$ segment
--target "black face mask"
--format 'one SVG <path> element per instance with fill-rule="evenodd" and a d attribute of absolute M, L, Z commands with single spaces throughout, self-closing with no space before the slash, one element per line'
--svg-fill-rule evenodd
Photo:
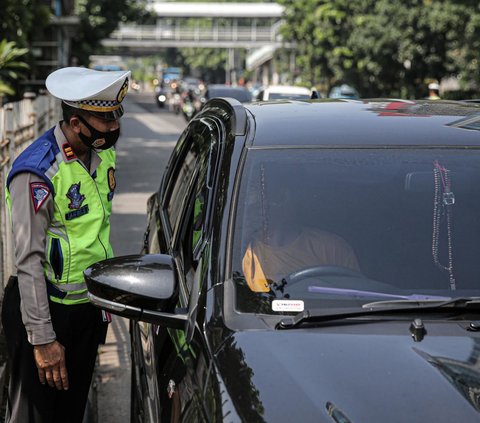
<path fill-rule="evenodd" d="M 105 150 L 115 145 L 119 137 L 120 133 L 120 127 L 113 131 L 103 132 L 99 131 L 92 126 L 84 119 L 80 116 L 77 115 L 80 121 L 90 130 L 91 136 L 89 137 L 81 132 L 78 134 L 81 140 L 87 147 L 101 150 Z"/>

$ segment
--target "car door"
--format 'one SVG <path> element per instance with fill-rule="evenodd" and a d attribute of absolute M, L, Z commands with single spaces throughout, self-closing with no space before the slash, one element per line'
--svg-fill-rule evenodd
<path fill-rule="evenodd" d="M 172 255 L 177 265 L 179 284 L 178 307 L 192 309 L 191 325 L 187 331 L 166 329 L 147 324 L 137 324 L 143 358 L 139 359 L 146 368 L 144 372 L 145 378 L 144 384 L 148 389 L 147 402 L 144 406 L 147 414 L 151 415 L 151 421 L 189 421 L 202 422 L 205 418 L 202 403 L 202 385 L 208 370 L 208 353 L 199 324 L 192 324 L 203 316 L 194 305 L 203 300 L 201 293 L 206 282 L 208 264 L 200 259 L 205 252 L 206 239 L 209 227 L 208 218 L 213 200 L 213 183 L 216 166 L 219 156 L 219 140 L 223 133 L 220 121 L 213 118 L 204 118 L 191 124 L 186 135 L 180 142 L 172 157 L 159 195 L 150 202 L 158 202 L 158 216 L 151 216 L 146 242 L 146 252 L 166 252 Z M 150 383 L 155 378 L 156 384 Z"/>
<path fill-rule="evenodd" d="M 196 151 L 193 147 L 193 129 L 188 128 L 181 136 L 166 168 L 159 191 L 150 197 L 148 202 L 147 227 L 144 238 L 143 254 L 170 253 L 169 243 L 172 237 L 171 226 L 162 205 L 166 191 L 170 194 L 171 208 L 176 210 L 181 208 L 182 199 L 185 195 L 185 188 L 192 179 L 196 160 Z M 157 373 L 158 366 L 157 360 L 164 361 L 164 356 L 158 357 L 157 352 L 169 347 L 167 332 L 153 325 L 143 322 L 131 321 L 130 326 L 132 350 L 132 360 L 131 413 L 132 421 L 149 422 L 158 422 L 160 418 L 160 395 L 158 390 Z M 176 220 L 176 214 L 172 214 L 169 219 Z"/>

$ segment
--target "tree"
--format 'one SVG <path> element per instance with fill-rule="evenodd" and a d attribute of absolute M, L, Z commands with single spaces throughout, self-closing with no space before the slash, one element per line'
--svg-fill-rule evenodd
<path fill-rule="evenodd" d="M 476 91 L 478 95 L 480 79 L 480 69 L 478 55 L 480 48 L 480 2 L 476 1 L 464 1 L 466 8 L 465 14 L 469 14 L 467 19 L 463 23 L 462 28 L 462 32 L 464 39 L 462 43 L 458 45 L 450 53 L 455 59 L 458 64 L 458 74 L 463 87 L 464 88 Z"/>
<path fill-rule="evenodd" d="M 18 80 L 28 68 L 28 64 L 18 59 L 27 53 L 29 49 L 23 48 L 17 48 L 15 42 L 4 39 L 0 41 L 0 99 L 6 95 L 14 95 L 15 91 L 12 85 L 12 82 Z"/>
<path fill-rule="evenodd" d="M 140 22 L 141 23 L 152 19 L 151 13 L 146 9 L 147 0 L 78 0 L 77 7 L 80 20 L 80 28 L 75 39 L 75 48 L 73 54 L 79 59 L 79 64 L 88 65 L 88 59 L 91 54 L 101 54 L 104 50 L 101 44 L 101 40 L 108 37 L 120 24 L 130 21 Z"/>
<path fill-rule="evenodd" d="M 348 77 L 349 72 L 354 66 L 354 55 L 348 43 L 349 37 L 353 29 L 353 17 L 366 2 L 369 6 L 373 1 L 325 0 L 279 0 L 285 7 L 285 24 L 281 30 L 283 40 L 295 44 L 294 51 L 297 58 L 297 64 L 300 70 L 300 76 L 304 82 L 310 85 L 321 84 L 327 91 L 332 86 Z"/>
<path fill-rule="evenodd" d="M 184 61 L 189 73 L 193 71 L 204 80 L 210 83 L 223 83 L 225 80 L 226 64 L 228 59 L 226 49 L 210 48 L 184 48 L 180 50 L 180 52 L 184 59 Z"/>
<path fill-rule="evenodd" d="M 429 80 L 437 80 L 454 75 L 459 75 L 466 85 L 474 85 L 480 76 L 477 58 L 480 45 L 480 6 L 476 0 L 406 0 L 402 2 L 393 2 L 389 0 L 357 0 L 353 2 L 346 0 L 278 0 L 286 7 L 285 18 L 286 23 L 282 31 L 285 40 L 296 44 L 301 77 L 313 84 L 323 82 L 326 87 L 344 82 L 354 84 L 363 96 L 382 96 L 421 97 Z"/>
<path fill-rule="evenodd" d="M 34 42 L 42 39 L 42 37 L 50 24 L 51 12 L 50 7 L 41 0 L 0 0 L 0 8 L 2 15 L 0 22 L 0 40 L 2 40 L 3 56 L 3 60 L 10 62 L 5 69 L 2 77 L 2 93 L 8 93 L 9 96 L 20 95 L 19 82 L 24 77 L 34 75 L 36 70 L 33 54 L 36 50 L 31 48 Z M 22 60 L 20 63 L 16 58 L 22 55 Z"/>
<path fill-rule="evenodd" d="M 355 82 L 364 88 L 365 93 L 372 96 L 385 95 L 415 98 L 426 94 L 426 83 L 430 80 L 440 80 L 444 77 L 458 73 L 459 65 L 454 53 L 463 42 L 463 26 L 469 19 L 469 10 L 463 5 L 450 1 L 437 1 L 407 0 L 402 3 L 380 0 L 371 8 L 371 12 L 356 18 L 357 24 L 351 34 L 350 43 L 352 50 L 359 59 Z"/>
<path fill-rule="evenodd" d="M 44 1 L 38 0 L 0 0 L 0 8 L 2 15 L 0 22 L 0 39 L 5 39 L 16 42 L 17 46 L 22 47 L 28 47 L 29 43 L 34 40 L 36 34 L 49 24 L 50 8 L 46 5 Z"/>

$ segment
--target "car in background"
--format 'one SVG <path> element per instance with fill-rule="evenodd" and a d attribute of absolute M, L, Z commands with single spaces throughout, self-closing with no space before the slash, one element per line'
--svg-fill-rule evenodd
<path fill-rule="evenodd" d="M 329 94 L 329 98 L 344 99 L 358 99 L 360 98 L 359 94 L 356 89 L 346 84 L 341 84 L 343 85 L 333 87 L 330 91 Z"/>
<path fill-rule="evenodd" d="M 202 103 L 204 103 L 211 99 L 221 97 L 227 97 L 235 99 L 242 103 L 250 102 L 252 98 L 250 91 L 246 87 L 242 86 L 234 86 L 223 84 L 208 84 L 206 89 L 202 96 Z"/>
<path fill-rule="evenodd" d="M 205 86 L 203 82 L 198 78 L 188 76 L 190 77 L 185 77 L 182 81 L 183 89 L 186 90 L 192 90 L 192 89 L 199 92 L 203 90 L 204 90 Z"/>
<path fill-rule="evenodd" d="M 183 73 L 182 72 L 181 68 L 177 67 L 167 67 L 162 69 L 161 74 L 161 82 L 165 84 L 170 84 L 176 81 L 180 81 L 182 78 Z"/>
<path fill-rule="evenodd" d="M 277 100 L 281 99 L 300 100 L 307 100 L 311 98 L 312 94 L 312 90 L 305 87 L 296 86 L 278 85 L 274 85 L 272 86 L 264 87 L 259 90 L 255 98 L 256 100 L 260 101 Z"/>
<path fill-rule="evenodd" d="M 96 64 L 91 67 L 91 68 L 95 70 L 102 71 L 120 71 L 125 70 L 125 66 L 116 64 Z"/>
<path fill-rule="evenodd" d="M 478 235 L 480 231 L 480 105 L 466 102 L 377 100 L 333 100 L 242 103 L 231 99 L 213 99 L 192 119 L 178 141 L 158 189 L 149 200 L 143 254 L 110 259 L 94 265 L 84 272 L 91 302 L 97 306 L 131 319 L 132 392 L 132 422 L 232 422 L 373 423 L 474 422 L 480 420 L 480 268 Z"/>

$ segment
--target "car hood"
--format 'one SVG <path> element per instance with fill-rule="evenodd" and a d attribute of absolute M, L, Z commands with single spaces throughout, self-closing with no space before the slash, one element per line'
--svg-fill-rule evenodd
<path fill-rule="evenodd" d="M 401 422 L 471 422 L 480 420 L 480 338 L 477 333 L 466 331 L 466 324 L 430 322 L 426 324 L 427 334 L 420 342 L 414 342 L 409 329 L 410 321 L 387 323 L 374 323 L 333 327 L 276 331 L 248 331 L 234 333 L 215 356 L 227 391 L 240 418 L 249 422 L 340 422 L 344 423 Z"/>

